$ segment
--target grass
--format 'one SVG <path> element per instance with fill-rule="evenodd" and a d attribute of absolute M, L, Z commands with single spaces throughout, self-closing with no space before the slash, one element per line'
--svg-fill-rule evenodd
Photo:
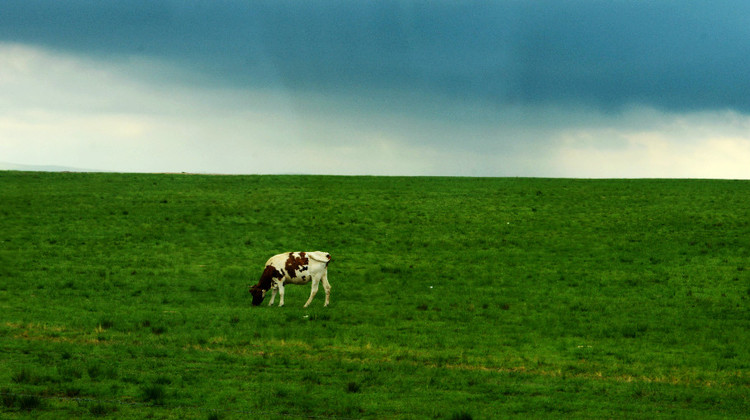
<path fill-rule="evenodd" d="M 695 180 L 609 180 L 95 174 L 0 172 L 0 412 L 3 418 L 297 418 L 301 417 L 474 419 L 504 417 L 559 418 L 744 418 L 750 407 L 750 182 Z M 284 308 L 251 307 L 247 286 L 256 282 L 269 255 L 290 250 L 330 251 L 331 307 L 324 308 L 320 293 L 307 310 L 302 308 L 310 288 L 290 285 Z"/>

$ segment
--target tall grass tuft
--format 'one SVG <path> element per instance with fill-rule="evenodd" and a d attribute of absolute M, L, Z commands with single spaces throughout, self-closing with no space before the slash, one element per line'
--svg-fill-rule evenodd
<path fill-rule="evenodd" d="M 90 414 L 96 417 L 102 417 L 107 416 L 115 412 L 116 408 L 110 405 L 99 403 L 95 403 L 97 404 L 92 405 L 89 409 Z"/>
<path fill-rule="evenodd" d="M 346 388 L 346 392 L 351 393 L 356 393 L 360 392 L 361 386 L 357 382 L 351 381 L 347 383 Z"/>
<path fill-rule="evenodd" d="M 166 394 L 166 392 L 163 386 L 156 384 L 150 384 L 142 387 L 141 392 L 141 397 L 144 402 L 151 403 L 155 405 L 163 405 Z"/>
<path fill-rule="evenodd" d="M 450 420 L 472 420 L 472 415 L 467 412 L 462 411 L 460 412 L 454 413 L 450 416 Z"/>

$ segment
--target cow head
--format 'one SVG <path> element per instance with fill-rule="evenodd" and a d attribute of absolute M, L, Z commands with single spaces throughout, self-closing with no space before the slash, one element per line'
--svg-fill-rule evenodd
<path fill-rule="evenodd" d="M 252 304 L 253 306 L 257 306 L 261 304 L 264 299 L 264 298 L 266 291 L 262 290 L 258 285 L 254 285 L 250 287 L 249 292 L 252 296 Z"/>

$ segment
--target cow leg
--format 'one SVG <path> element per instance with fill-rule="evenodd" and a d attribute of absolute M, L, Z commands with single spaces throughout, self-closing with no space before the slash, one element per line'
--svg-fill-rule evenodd
<path fill-rule="evenodd" d="M 325 293 L 325 301 L 324 306 L 328 307 L 330 300 L 330 294 L 331 286 L 328 280 L 327 274 L 327 270 L 323 273 L 322 280 Z"/>
<path fill-rule="evenodd" d="M 269 304 L 269 306 L 272 306 L 275 300 L 278 288 L 276 284 L 274 283 L 272 286 L 271 290 L 272 292 L 271 298 Z"/>
<path fill-rule="evenodd" d="M 284 287 L 283 283 L 278 283 L 278 290 L 280 298 L 280 301 L 278 306 L 280 307 L 284 306 Z"/>
<path fill-rule="evenodd" d="M 311 293 L 309 298 L 303 307 L 306 308 L 309 306 L 317 292 L 320 280 L 320 278 L 318 277 L 314 277 L 312 281 L 311 288 Z"/>

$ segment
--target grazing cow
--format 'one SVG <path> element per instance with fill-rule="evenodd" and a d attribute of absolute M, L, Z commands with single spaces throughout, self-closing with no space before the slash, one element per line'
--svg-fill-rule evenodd
<path fill-rule="evenodd" d="M 327 272 L 327 266 L 331 259 L 330 254 L 319 251 L 313 252 L 290 252 L 273 256 L 266 262 L 264 270 L 258 283 L 250 287 L 249 291 L 252 296 L 252 305 L 257 306 L 262 302 L 268 290 L 272 289 L 272 295 L 269 306 L 273 304 L 278 290 L 280 297 L 279 307 L 284 306 L 284 284 L 305 284 L 312 281 L 310 297 L 304 305 L 305 309 L 310 304 L 317 292 L 319 284 L 322 281 L 326 296 L 324 306 L 329 306 L 330 291 L 331 287 L 328 281 Z"/>

